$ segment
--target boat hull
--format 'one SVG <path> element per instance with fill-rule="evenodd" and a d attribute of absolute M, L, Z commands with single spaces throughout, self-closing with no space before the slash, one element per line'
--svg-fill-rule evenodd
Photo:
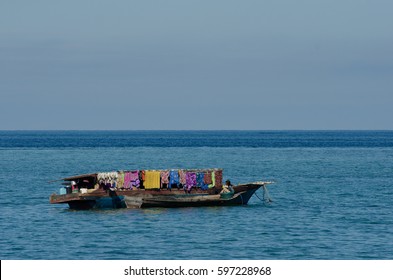
<path fill-rule="evenodd" d="M 169 197 L 167 196 L 157 196 L 138 198 L 126 196 L 124 198 L 127 208 L 143 208 L 160 207 L 167 208 L 190 207 L 215 206 L 226 206 L 243 205 L 247 204 L 252 195 L 257 189 L 246 191 L 235 194 L 230 197 L 223 197 L 219 194 L 215 195 L 177 195 Z"/>
<path fill-rule="evenodd" d="M 220 190 L 214 189 L 207 190 L 209 191 L 186 193 L 182 190 L 142 190 L 120 191 L 109 191 L 98 190 L 91 193 L 76 193 L 60 195 L 53 194 L 50 198 L 50 203 L 54 204 L 63 203 L 68 203 L 70 209 L 80 210 L 97 209 L 132 208 L 141 208 L 162 207 L 166 208 L 189 207 L 214 206 L 225 206 L 246 205 L 251 197 L 263 184 L 250 183 L 250 184 L 239 185 L 234 187 L 235 192 L 232 196 L 228 197 L 219 194 Z"/>

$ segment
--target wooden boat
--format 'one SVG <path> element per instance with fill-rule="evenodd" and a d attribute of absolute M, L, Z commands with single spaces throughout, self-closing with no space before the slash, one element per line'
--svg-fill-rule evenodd
<path fill-rule="evenodd" d="M 222 183 L 220 182 L 211 188 L 205 189 L 194 187 L 189 190 L 185 190 L 182 188 L 165 188 L 151 189 L 135 188 L 131 189 L 111 188 L 107 189 L 101 188 L 93 188 L 97 181 L 97 173 L 76 176 L 60 179 L 64 180 L 66 185 L 71 181 L 77 181 L 79 185 L 78 189 L 72 192 L 70 189 L 60 194 L 52 194 L 50 197 L 50 204 L 56 204 L 67 203 L 71 209 L 76 209 L 80 210 L 84 209 L 103 208 L 137 208 L 160 207 L 184 207 L 217 206 L 245 205 L 256 191 L 260 188 L 265 188 L 270 182 L 257 182 L 237 185 L 233 187 L 233 193 L 222 193 Z"/>

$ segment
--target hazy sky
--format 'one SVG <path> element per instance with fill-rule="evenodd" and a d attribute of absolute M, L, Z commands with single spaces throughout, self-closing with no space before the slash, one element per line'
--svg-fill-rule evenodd
<path fill-rule="evenodd" d="M 393 1 L 332 0 L 320 1 L 315 0 L 203 1 L 95 0 L 37 1 L 0 0 L 0 129 L 393 129 Z"/>

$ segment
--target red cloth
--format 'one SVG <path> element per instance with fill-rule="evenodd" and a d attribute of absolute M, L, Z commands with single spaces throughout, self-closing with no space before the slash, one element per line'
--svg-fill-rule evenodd
<path fill-rule="evenodd" d="M 207 184 L 212 184 L 212 173 L 210 172 L 206 172 L 204 175 L 204 183 Z"/>
<path fill-rule="evenodd" d="M 215 186 L 218 187 L 222 187 L 222 178 L 223 180 L 222 170 L 215 170 Z"/>

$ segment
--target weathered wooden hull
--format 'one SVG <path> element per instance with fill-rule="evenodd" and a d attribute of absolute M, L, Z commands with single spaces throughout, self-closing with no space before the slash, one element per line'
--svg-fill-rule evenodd
<path fill-rule="evenodd" d="M 54 204 L 63 203 L 68 203 L 70 208 L 81 210 L 97 208 L 138 208 L 161 207 L 171 208 L 174 207 L 189 207 L 212 206 L 224 206 L 243 205 L 247 204 L 251 196 L 264 184 L 252 183 L 250 184 L 239 185 L 234 187 L 235 192 L 233 196 L 227 198 L 217 194 L 218 190 L 210 189 L 206 191 L 197 191 L 190 193 L 186 193 L 182 190 L 140 190 L 118 191 L 108 191 L 98 190 L 91 193 L 76 193 L 60 195 L 53 194 L 50 198 L 50 203 Z"/>
<path fill-rule="evenodd" d="M 233 196 L 227 198 L 223 197 L 219 194 L 215 195 L 204 194 L 190 195 L 159 196 L 154 196 L 140 197 L 136 199 L 132 196 L 125 196 L 124 199 L 127 208 L 138 208 L 161 207 L 167 208 L 186 207 L 191 207 L 214 206 L 227 206 L 242 205 L 247 204 L 252 195 L 257 189 L 254 189 L 234 194 Z"/>

